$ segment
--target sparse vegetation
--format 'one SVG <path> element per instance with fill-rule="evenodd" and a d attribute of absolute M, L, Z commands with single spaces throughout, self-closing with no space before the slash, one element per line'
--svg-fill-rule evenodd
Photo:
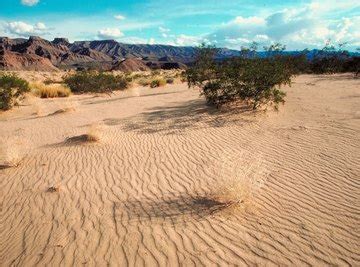
<path fill-rule="evenodd" d="M 128 82 L 124 76 L 117 75 L 117 76 L 110 74 L 105 73 L 89 72 L 78 72 L 78 73 L 70 75 L 64 78 L 64 82 L 68 85 L 72 92 L 77 93 L 88 93 L 86 92 L 95 93 L 111 93 L 116 90 L 125 90 L 128 86 Z"/>
<path fill-rule="evenodd" d="M 150 80 L 149 78 L 142 78 L 138 80 L 137 83 L 142 86 L 149 86 L 151 81 Z"/>
<path fill-rule="evenodd" d="M 29 85 L 29 83 L 25 80 L 20 78 L 13 74 L 4 74 L 0 76 L 0 109 L 3 110 L 7 110 L 17 103 L 17 101 L 21 99 L 25 93 L 29 91 L 30 90 Z"/>
<path fill-rule="evenodd" d="M 67 97 L 71 94 L 71 90 L 67 87 L 61 84 L 48 84 L 48 85 L 41 83 L 37 82 L 39 83 L 32 83 L 30 86 L 32 91 L 34 95 L 42 98 L 46 98 L 63 97 Z"/>
<path fill-rule="evenodd" d="M 101 140 L 101 136 L 102 130 L 101 125 L 97 124 L 92 124 L 91 126 L 90 124 L 86 133 L 81 135 L 70 137 L 65 140 L 65 144 L 70 145 L 77 145 L 91 143 L 95 143 L 100 141 Z"/>
<path fill-rule="evenodd" d="M 150 83 L 150 87 L 153 88 L 158 87 L 165 86 L 167 82 L 166 81 L 165 79 L 158 77 L 160 78 L 157 78 L 153 79 Z"/>
<path fill-rule="evenodd" d="M 27 145 L 25 141 L 16 137 L 14 137 L 7 140 L 3 140 L 0 144 L 0 170 L 6 168 L 17 167 L 21 162 L 25 156 L 27 151 Z"/>

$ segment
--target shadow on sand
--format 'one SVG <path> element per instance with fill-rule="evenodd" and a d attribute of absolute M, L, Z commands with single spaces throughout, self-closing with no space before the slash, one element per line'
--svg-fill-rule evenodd
<path fill-rule="evenodd" d="M 181 223 L 185 222 L 191 218 L 198 220 L 204 219 L 235 206 L 241 203 L 235 202 L 230 201 L 226 202 L 221 202 L 210 196 L 201 196 L 180 195 L 176 196 L 153 200 L 149 199 L 130 200 L 116 204 L 116 217 L 121 216 L 121 220 L 123 223 L 128 222 L 145 222 L 149 221 L 152 222 L 156 221 L 160 222 Z"/>
<path fill-rule="evenodd" d="M 132 98 L 144 98 L 161 95 L 176 94 L 183 92 L 184 91 L 178 91 L 174 92 L 168 92 L 156 93 L 148 94 L 137 96 L 124 96 L 113 98 L 104 99 L 95 101 L 87 102 L 83 103 L 87 105 L 100 104 L 107 103 L 121 101 Z"/>
<path fill-rule="evenodd" d="M 261 112 L 256 113 L 247 107 L 226 108 L 226 111 L 217 109 L 206 104 L 204 100 L 199 99 L 186 102 L 185 104 L 179 105 L 179 103 L 175 103 L 170 106 L 161 106 L 152 108 L 147 112 L 142 113 L 136 116 L 130 117 L 124 119 L 110 118 L 103 120 L 106 125 L 111 126 L 121 125 L 124 131 L 133 131 L 146 134 L 153 133 L 174 134 L 178 134 L 187 129 L 195 129 L 221 127 L 233 124 L 240 125 L 254 121 L 254 115 Z"/>

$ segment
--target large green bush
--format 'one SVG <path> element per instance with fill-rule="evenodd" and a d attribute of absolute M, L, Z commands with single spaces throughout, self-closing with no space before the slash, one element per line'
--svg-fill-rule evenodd
<path fill-rule="evenodd" d="M 209 103 L 218 107 L 227 103 L 240 100 L 252 107 L 254 109 L 258 108 L 261 104 L 269 103 L 274 103 L 275 107 L 284 102 L 285 93 L 279 89 L 281 85 L 290 84 L 291 80 L 292 72 L 287 66 L 286 61 L 280 56 L 276 55 L 266 58 L 255 58 L 241 57 L 233 58 L 220 62 L 214 60 L 217 50 L 213 47 L 205 46 L 201 46 L 198 51 L 196 61 L 193 66 L 188 69 L 186 73 L 189 87 L 194 86 L 198 86 Z"/>
<path fill-rule="evenodd" d="M 3 110 L 7 110 L 11 108 L 16 102 L 18 100 L 27 92 L 30 90 L 28 82 L 12 74 L 2 74 L 4 75 L 0 75 L 0 109 Z"/>
<path fill-rule="evenodd" d="M 80 72 L 73 74 L 66 77 L 64 79 L 65 84 L 70 88 L 72 92 L 77 93 L 84 93 L 88 92 L 99 93 L 110 93 L 113 91 L 126 89 L 128 86 L 128 82 L 125 77 L 121 76 L 117 76 L 110 74 L 105 73 L 89 72 Z"/>

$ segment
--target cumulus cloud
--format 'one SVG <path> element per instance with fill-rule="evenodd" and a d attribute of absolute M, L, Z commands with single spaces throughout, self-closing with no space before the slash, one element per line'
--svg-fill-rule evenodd
<path fill-rule="evenodd" d="M 177 36 L 175 40 L 174 44 L 180 46 L 195 46 L 199 45 L 202 41 L 202 39 L 201 37 L 193 36 L 182 34 L 178 36 Z"/>
<path fill-rule="evenodd" d="M 124 34 L 117 28 L 108 28 L 100 30 L 99 29 L 97 36 L 101 39 L 116 39 L 123 36 Z"/>
<path fill-rule="evenodd" d="M 167 38 L 169 37 L 168 33 L 170 32 L 170 29 L 160 26 L 158 28 L 160 33 L 163 38 Z"/>
<path fill-rule="evenodd" d="M 118 14 L 119 15 L 115 15 L 114 18 L 118 20 L 124 20 L 125 18 L 125 16 Z"/>
<path fill-rule="evenodd" d="M 322 47 L 326 40 L 330 39 L 335 42 L 348 42 L 353 46 L 357 44 L 360 31 L 355 26 L 360 20 L 358 16 L 350 18 L 332 18 L 331 20 L 326 17 L 328 10 L 316 2 L 314 2 L 309 5 L 296 9 L 287 9 L 270 14 L 266 16 L 259 16 L 245 17 L 239 16 L 224 24 L 216 31 L 208 36 L 211 42 L 232 48 L 239 49 L 240 45 L 245 45 L 252 41 L 256 41 L 265 44 L 280 42 L 287 44 L 289 49 L 299 49 L 307 47 Z M 338 6 L 343 8 L 343 4 L 339 3 Z M 334 1 L 328 0 L 329 3 Z"/>
<path fill-rule="evenodd" d="M 170 32 L 170 29 L 160 26 L 159 25 L 159 30 L 161 33 L 165 33 Z"/>
<path fill-rule="evenodd" d="M 31 35 L 36 35 L 45 34 L 48 29 L 44 23 L 39 22 L 34 25 L 28 24 L 24 22 L 20 21 L 14 21 L 16 22 L 11 22 L 5 23 L 4 28 L 5 32 L 11 35 L 13 35 L 21 37 L 27 37 Z"/>
<path fill-rule="evenodd" d="M 39 0 L 21 0 L 21 3 L 24 5 L 29 6 L 33 6 L 39 3 Z"/>

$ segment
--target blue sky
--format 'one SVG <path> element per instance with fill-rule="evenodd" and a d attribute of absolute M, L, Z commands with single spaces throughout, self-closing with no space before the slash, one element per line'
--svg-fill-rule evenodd
<path fill-rule="evenodd" d="M 275 0 L 271 1 L 259 0 L 254 1 L 234 0 L 194 0 L 190 1 L 180 0 L 93 0 L 89 1 L 77 0 L 0 0 L 0 36 L 21 37 L 27 37 L 31 35 L 38 35 L 48 39 L 56 37 L 68 37 L 70 41 L 87 40 L 113 39 L 127 43 L 149 43 L 177 45 L 197 45 L 203 41 L 214 44 L 219 47 L 226 47 L 236 49 L 248 45 L 251 41 L 256 41 L 263 45 L 279 42 L 286 44 L 289 50 L 294 50 L 308 48 L 321 48 L 329 38 L 334 45 L 347 42 L 347 48 L 353 50 L 360 46 L 360 1 L 348 0 L 317 0 L 283 1 Z"/>

